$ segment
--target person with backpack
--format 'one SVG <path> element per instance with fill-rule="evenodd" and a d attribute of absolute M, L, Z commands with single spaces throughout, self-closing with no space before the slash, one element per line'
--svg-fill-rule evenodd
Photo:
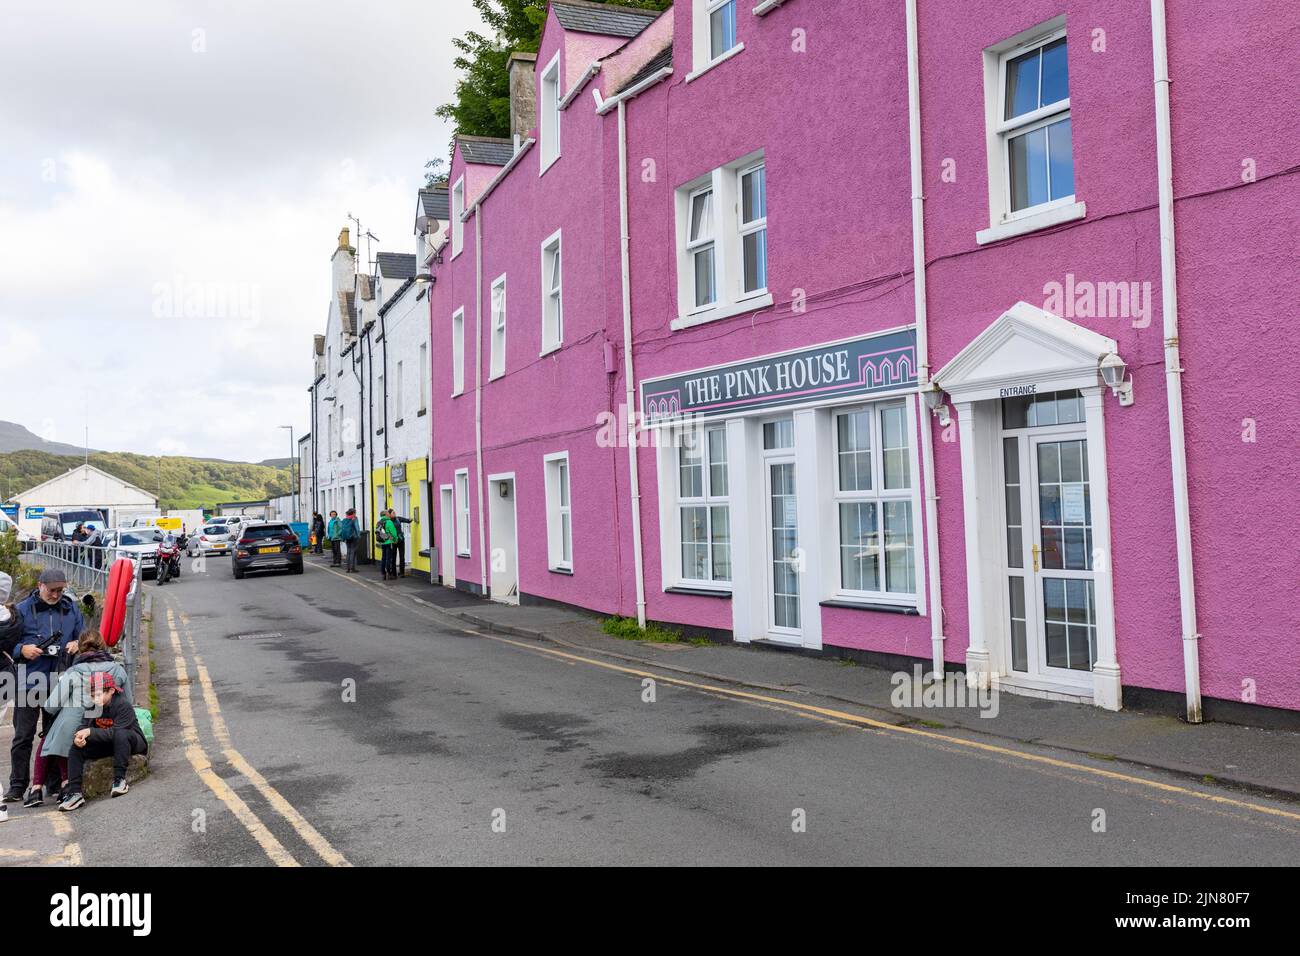
<path fill-rule="evenodd" d="M 396 566 L 393 577 L 405 577 L 405 555 L 406 539 L 402 524 L 413 524 L 410 518 L 398 516 L 394 508 L 389 508 L 387 513 L 396 531 L 396 540 L 394 550 Z"/>
<path fill-rule="evenodd" d="M 63 672 L 45 703 L 45 709 L 54 721 L 38 745 L 34 761 L 32 784 L 24 800 L 24 807 L 41 806 L 44 798 L 65 790 L 68 778 L 67 759 L 73 746 L 73 738 L 91 704 L 90 684 L 94 674 L 106 673 L 112 676 L 116 686 L 125 688 L 127 676 L 125 670 L 108 652 L 100 633 L 90 628 L 82 636 L 78 653 L 69 668 Z M 121 696 L 131 704 L 129 697 L 123 692 Z"/>
<path fill-rule="evenodd" d="M 77 654 L 84 623 L 81 611 L 66 593 L 67 581 L 65 573 L 55 568 L 46 568 L 39 577 L 37 589 L 18 604 L 15 610 L 22 623 L 22 633 L 13 654 L 17 671 L 16 691 L 20 698 L 15 701 L 13 721 L 14 732 L 10 750 L 11 766 L 9 788 L 0 798 L 5 802 L 17 802 L 23 799 L 28 789 L 32 751 L 38 722 L 46 732 L 53 722 L 42 707 L 64 657 Z"/>
<path fill-rule="evenodd" d="M 360 537 L 359 527 L 354 508 L 348 508 L 345 516 L 339 525 L 339 537 L 346 546 L 345 564 L 345 573 L 356 573 L 357 553 Z"/>
<path fill-rule="evenodd" d="M 101 672 L 90 676 L 90 703 L 80 727 L 74 734 L 68 760 L 68 775 L 67 792 L 57 809 L 66 813 L 81 808 L 85 802 L 82 787 L 83 768 L 86 763 L 99 758 L 113 757 L 113 784 L 110 792 L 112 797 L 123 796 L 129 789 L 126 778 L 130 757 L 134 754 L 148 754 L 148 744 L 135 710 L 122 693 L 111 673 Z"/>
<path fill-rule="evenodd" d="M 381 510 L 380 515 L 375 527 L 376 540 L 381 546 L 381 573 L 384 580 L 396 577 L 395 568 L 395 550 L 400 533 L 387 512 Z"/>
<path fill-rule="evenodd" d="M 331 510 L 326 534 L 330 541 L 332 554 L 331 567 L 341 567 L 341 540 L 340 536 L 341 528 L 341 523 L 336 510 Z"/>

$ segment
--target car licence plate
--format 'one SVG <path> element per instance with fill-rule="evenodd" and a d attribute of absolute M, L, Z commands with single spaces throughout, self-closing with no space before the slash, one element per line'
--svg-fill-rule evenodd
<path fill-rule="evenodd" d="M 278 547 L 263 547 L 258 549 L 258 553 L 264 554 L 273 553 L 278 553 L 281 549 Z"/>

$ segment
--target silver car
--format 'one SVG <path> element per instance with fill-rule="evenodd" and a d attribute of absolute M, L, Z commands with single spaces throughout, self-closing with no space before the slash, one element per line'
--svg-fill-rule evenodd
<path fill-rule="evenodd" d="M 155 527 L 132 527 L 116 529 L 106 534 L 108 546 L 116 550 L 118 557 L 127 556 L 140 565 L 145 576 L 153 575 L 157 569 L 158 546 L 164 541 L 164 532 Z"/>
<path fill-rule="evenodd" d="M 233 545 L 231 525 L 223 523 L 213 523 L 205 525 L 199 532 L 189 536 L 186 547 L 186 554 L 191 557 L 211 554 L 228 555 L 231 551 Z"/>

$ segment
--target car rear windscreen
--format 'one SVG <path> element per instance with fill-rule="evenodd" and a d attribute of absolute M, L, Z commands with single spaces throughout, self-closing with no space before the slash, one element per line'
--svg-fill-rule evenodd
<path fill-rule="evenodd" d="M 227 528 L 221 525 L 210 525 L 203 528 L 203 533 L 209 535 L 215 535 L 226 534 L 228 530 Z"/>
<path fill-rule="evenodd" d="M 242 535 L 242 539 L 262 539 L 280 537 L 292 534 L 291 529 L 286 525 L 263 525 L 249 528 L 244 531 Z"/>

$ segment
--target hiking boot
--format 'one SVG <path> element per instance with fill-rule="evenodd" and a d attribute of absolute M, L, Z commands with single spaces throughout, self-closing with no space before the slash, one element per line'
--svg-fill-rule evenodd
<path fill-rule="evenodd" d="M 112 797 L 116 797 L 124 795 L 128 792 L 129 786 L 125 778 L 119 780 L 115 780 L 110 792 Z"/>
<path fill-rule="evenodd" d="M 74 811 L 81 808 L 86 803 L 83 795 L 80 791 L 71 793 L 65 797 L 58 807 L 59 811 L 64 812 Z"/>
<path fill-rule="evenodd" d="M 42 806 L 44 800 L 43 787 L 39 786 L 32 786 L 27 792 L 23 800 L 23 807 L 30 808 Z"/>

